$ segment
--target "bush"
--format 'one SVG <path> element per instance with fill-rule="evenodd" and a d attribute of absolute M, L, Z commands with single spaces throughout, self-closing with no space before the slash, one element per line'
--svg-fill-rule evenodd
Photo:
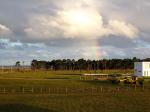
<path fill-rule="evenodd" d="M 121 81 L 117 78 L 110 78 L 109 81 L 114 84 L 119 84 L 120 82 Z"/>
<path fill-rule="evenodd" d="M 139 85 L 143 86 L 144 82 L 144 78 L 138 78 L 137 83 L 138 81 Z"/>

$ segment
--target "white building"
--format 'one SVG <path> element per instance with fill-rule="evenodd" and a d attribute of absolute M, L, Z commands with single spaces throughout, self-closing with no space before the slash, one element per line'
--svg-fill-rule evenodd
<path fill-rule="evenodd" d="M 146 76 L 150 76 L 150 62 L 135 62 L 134 65 L 134 76 L 143 77 L 144 76 L 145 77 Z"/>

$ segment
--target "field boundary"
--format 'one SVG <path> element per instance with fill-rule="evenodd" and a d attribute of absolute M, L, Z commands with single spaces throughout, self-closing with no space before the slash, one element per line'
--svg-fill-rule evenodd
<path fill-rule="evenodd" d="M 59 95 L 73 95 L 71 94 L 76 95 L 97 95 L 101 93 L 111 93 L 128 92 L 139 92 L 150 91 L 150 86 L 142 86 L 144 87 L 138 86 L 128 86 L 126 87 L 92 87 L 78 88 L 68 87 L 60 88 L 56 88 L 40 87 L 42 88 L 38 87 L 24 87 L 12 88 L 4 87 L 0 87 L 0 94 L 42 94 Z"/>

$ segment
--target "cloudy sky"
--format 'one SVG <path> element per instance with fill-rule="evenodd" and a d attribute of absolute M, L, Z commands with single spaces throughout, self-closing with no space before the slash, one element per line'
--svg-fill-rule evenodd
<path fill-rule="evenodd" d="M 0 0 L 0 65 L 4 65 L 14 64 L 16 60 L 23 61 L 31 61 L 32 59 L 47 60 L 68 58 L 73 59 L 73 58 L 77 59 L 81 58 L 90 59 L 115 58 L 130 58 L 134 57 L 145 58 L 150 57 L 150 22 L 149 24 L 150 16 L 149 14 L 150 10 L 150 0 Z"/>

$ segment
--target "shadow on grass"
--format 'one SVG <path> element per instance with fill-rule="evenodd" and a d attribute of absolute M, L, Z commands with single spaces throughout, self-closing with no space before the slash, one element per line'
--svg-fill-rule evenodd
<path fill-rule="evenodd" d="M 57 112 L 57 111 L 45 109 L 43 108 L 31 106 L 22 104 L 0 104 L 0 112 Z"/>

